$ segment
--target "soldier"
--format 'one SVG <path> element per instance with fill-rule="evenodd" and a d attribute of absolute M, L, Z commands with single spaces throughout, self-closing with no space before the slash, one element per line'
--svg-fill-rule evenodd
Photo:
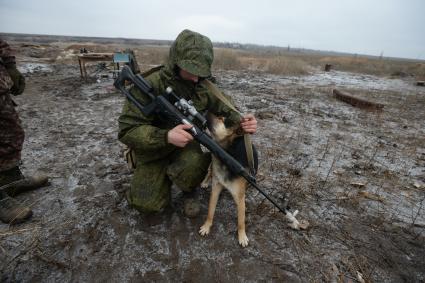
<path fill-rule="evenodd" d="M 23 93 L 25 86 L 25 80 L 23 76 L 17 69 L 15 58 L 12 54 L 10 47 L 6 42 L 0 39 L 0 189 L 0 220 L 5 223 L 13 224 L 22 222 L 31 217 L 32 213 L 31 209 L 21 204 L 13 197 L 20 193 L 46 185 L 48 181 L 46 176 L 38 175 L 39 176 L 24 177 L 19 168 L 19 163 L 21 159 L 21 152 L 24 139 L 24 132 L 21 126 L 19 117 L 15 109 L 16 105 L 9 94 L 18 95 Z"/>
<path fill-rule="evenodd" d="M 119 140 L 134 150 L 136 161 L 136 166 L 129 191 L 127 193 L 127 199 L 130 205 L 141 212 L 159 212 L 170 203 L 171 195 L 171 187 L 173 183 L 186 194 L 184 209 L 187 216 L 196 216 L 199 211 L 199 202 L 196 198 L 195 190 L 206 175 L 211 159 L 210 153 L 203 153 L 200 146 L 186 130 L 191 127 L 186 125 L 179 125 L 175 127 L 167 120 L 159 116 L 146 117 L 133 105 L 127 101 L 119 118 Z M 227 117 L 233 124 L 239 123 L 245 133 L 255 133 L 257 126 L 257 122 L 254 116 L 250 114 L 241 119 L 239 115 L 219 99 L 205 86 L 199 82 L 203 79 L 211 76 L 211 67 L 213 60 L 213 47 L 210 39 L 198 33 L 188 30 L 183 30 L 171 46 L 166 65 L 155 68 L 144 74 L 145 78 L 152 86 L 156 95 L 163 94 L 169 85 L 177 94 L 192 102 L 198 112 L 211 111 L 215 114 Z M 149 103 L 149 98 L 136 88 L 132 88 L 131 93 L 143 104 Z"/>

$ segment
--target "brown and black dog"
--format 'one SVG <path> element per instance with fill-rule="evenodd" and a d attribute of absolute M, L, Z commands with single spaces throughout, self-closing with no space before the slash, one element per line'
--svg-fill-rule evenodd
<path fill-rule="evenodd" d="M 206 221 L 200 228 L 199 233 L 203 236 L 208 235 L 213 222 L 214 213 L 220 193 L 224 187 L 230 192 L 237 206 L 238 228 L 238 241 L 241 246 L 246 247 L 249 241 L 246 235 L 245 228 L 245 193 L 248 183 L 243 177 L 236 175 L 229 171 L 223 163 L 213 156 L 211 165 L 207 176 L 201 185 L 202 187 L 207 188 L 210 176 L 212 179 L 212 189 L 209 202 L 208 215 Z M 212 114 L 208 114 L 207 118 L 208 124 L 208 128 L 214 140 L 243 166 L 248 168 L 248 164 L 244 140 L 240 125 L 229 125 L 229 122 L 223 117 L 218 117 Z M 258 170 L 258 154 L 253 145 L 255 172 Z"/>

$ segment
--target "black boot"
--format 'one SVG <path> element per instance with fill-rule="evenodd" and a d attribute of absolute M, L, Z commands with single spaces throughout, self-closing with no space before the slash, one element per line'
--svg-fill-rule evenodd
<path fill-rule="evenodd" d="M 39 188 L 48 185 L 48 177 L 42 174 L 36 174 L 32 176 L 26 177 L 24 176 L 18 167 L 14 167 L 14 168 L 0 172 L 0 187 L 3 187 L 4 192 L 6 192 L 9 196 L 13 197 L 21 193 Z"/>
<path fill-rule="evenodd" d="M 16 200 L 8 196 L 4 191 L 0 191 L 0 220 L 7 224 L 15 224 L 23 222 L 28 219 L 32 216 L 32 211 L 30 208 L 23 205 Z"/>

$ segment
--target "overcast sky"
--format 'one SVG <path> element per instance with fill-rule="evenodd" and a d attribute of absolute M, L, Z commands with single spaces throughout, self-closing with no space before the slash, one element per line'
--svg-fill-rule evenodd
<path fill-rule="evenodd" d="M 111 37 L 119 37 L 173 40 L 181 30 L 188 28 L 208 36 L 212 41 L 249 43 L 284 46 L 322 50 L 329 50 L 363 54 L 391 56 L 418 59 L 425 59 L 425 0 L 253 0 L 182 1 L 160 0 L 85 0 L 0 0 L 0 32 Z"/>

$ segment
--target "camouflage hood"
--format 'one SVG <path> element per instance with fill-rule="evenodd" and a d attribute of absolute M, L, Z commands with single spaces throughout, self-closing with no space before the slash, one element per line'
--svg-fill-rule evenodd
<path fill-rule="evenodd" d="M 209 77 L 211 74 L 211 67 L 213 60 L 213 47 L 209 38 L 198 33 L 186 29 L 181 32 L 171 46 L 167 66 L 170 71 L 175 69 L 175 65 L 190 73 L 200 77 Z"/>

